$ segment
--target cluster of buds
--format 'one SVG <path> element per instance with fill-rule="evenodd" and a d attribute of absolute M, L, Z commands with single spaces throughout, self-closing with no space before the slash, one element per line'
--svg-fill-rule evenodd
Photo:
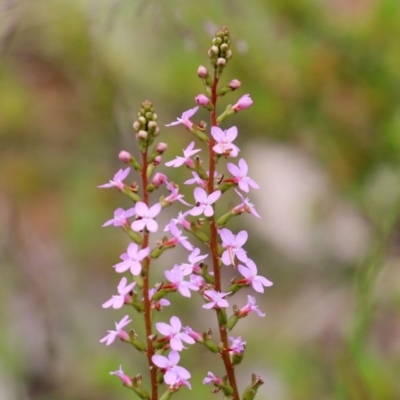
<path fill-rule="evenodd" d="M 197 72 L 207 92 L 195 98 L 198 106 L 184 112 L 180 118 L 166 126 L 182 125 L 208 147 L 207 160 L 203 161 L 194 140 L 190 142 L 181 156 L 166 162 L 164 166 L 172 168 L 185 168 L 192 174 L 183 184 L 194 185 L 192 201 L 186 201 L 175 182 L 171 181 L 166 173 L 155 171 L 162 163 L 162 157 L 167 148 L 167 143 L 155 142 L 160 133 L 153 105 L 148 100 L 142 103 L 137 119 L 133 124 L 141 158 L 137 159 L 125 150 L 120 152 L 119 159 L 130 167 L 119 170 L 109 182 L 99 187 L 105 188 L 114 187 L 133 201 L 133 206 L 126 210 L 119 208 L 114 212 L 114 217 L 102 225 L 120 227 L 127 233 L 132 241 L 121 256 L 121 261 L 113 266 L 116 273 L 123 274 L 117 288 L 117 294 L 105 301 L 103 308 L 125 308 L 142 315 L 146 334 L 143 339 L 132 329 L 125 329 L 133 321 L 129 312 L 100 341 L 108 346 L 117 339 L 131 345 L 146 356 L 149 367 L 151 388 L 143 387 L 141 374 L 129 378 L 121 368 L 110 373 L 119 377 L 125 386 L 133 390 L 141 399 L 166 400 L 184 386 L 190 389 L 191 373 L 180 364 L 180 353 L 190 345 L 199 344 L 221 358 L 226 374 L 218 377 L 210 370 L 202 383 L 213 386 L 212 393 L 222 392 L 226 398 L 234 400 L 252 400 L 263 380 L 254 374 L 251 382 L 241 395 L 236 380 L 236 366 L 242 362 L 247 342 L 230 334 L 237 323 L 252 312 L 261 317 L 265 315 L 257 306 L 255 297 L 249 293 L 246 304 L 240 306 L 232 303 L 232 297 L 239 291 L 248 287 L 260 294 L 273 283 L 259 274 L 257 267 L 244 248 L 249 236 L 245 229 L 235 234 L 226 227 L 231 218 L 250 213 L 254 217 L 260 217 L 249 199 L 245 195 L 252 189 L 259 189 L 258 184 L 248 176 L 248 166 L 244 158 L 240 158 L 238 163 L 228 162 L 226 166 L 231 176 L 225 176 L 218 172 L 218 163 L 238 156 L 241 149 L 234 143 L 239 131 L 234 125 L 224 130 L 218 126 L 232 114 L 251 106 L 252 98 L 246 94 L 217 117 L 216 112 L 217 101 L 222 96 L 239 88 L 241 83 L 235 79 L 220 89 L 217 85 L 226 62 L 231 56 L 229 31 L 224 27 L 216 34 L 209 52 L 213 69 L 211 73 L 201 65 Z M 176 314 L 168 322 L 155 322 L 155 313 L 172 304 L 174 293 L 189 299 L 194 292 L 203 299 L 202 308 L 215 314 L 218 325 L 218 338 L 214 337 L 209 327 L 203 330 L 185 326 Z M 180 245 L 187 253 L 187 258 L 164 271 L 164 282 L 152 283 L 152 270 L 157 267 L 156 262 L 163 254 Z M 177 203 L 184 209 L 162 229 L 157 219 L 162 210 L 173 203 Z M 238 195 L 237 205 L 226 207 L 224 213 L 216 215 L 215 206 L 217 202 L 223 202 L 224 194 L 233 189 Z M 204 123 L 191 122 L 200 105 L 210 112 L 211 129 L 207 134 Z M 233 269 L 238 276 L 232 279 L 229 287 L 223 288 L 222 276 L 229 269 Z M 139 183 L 124 184 L 133 167 L 140 176 Z M 155 202 L 149 199 L 157 190 L 163 191 Z M 157 235 L 156 246 L 150 247 L 150 235 Z M 159 395 L 162 383 L 166 389 Z M 231 304 L 233 312 L 227 312 Z M 208 160 L 208 168 L 203 168 Z"/>

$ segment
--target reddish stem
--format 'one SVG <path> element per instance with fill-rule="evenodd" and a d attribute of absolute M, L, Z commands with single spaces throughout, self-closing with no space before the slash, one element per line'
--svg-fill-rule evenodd
<path fill-rule="evenodd" d="M 151 400 L 158 400 L 157 372 L 156 368 L 152 361 L 152 357 L 155 351 L 154 350 L 153 343 L 151 339 L 152 335 L 151 306 L 151 302 L 149 296 L 149 284 L 150 262 L 151 262 L 150 257 L 146 257 L 142 266 L 144 271 L 143 284 L 144 310 L 144 318 L 146 335 L 147 345 L 147 357 L 150 370 L 151 386 Z M 141 176 L 143 192 L 143 202 L 149 207 L 149 195 L 146 189 L 148 184 L 147 173 L 148 164 L 147 155 L 147 149 L 142 155 L 142 167 Z M 143 239 L 142 249 L 148 247 L 149 243 L 149 233 L 145 231 Z"/>
<path fill-rule="evenodd" d="M 240 399 L 234 371 L 234 366 L 231 362 L 229 355 L 228 333 L 225 326 L 219 323 L 220 340 L 223 344 L 223 349 L 221 354 L 229 381 L 229 383 L 233 390 L 233 400 L 238 400 Z M 213 265 L 215 290 L 221 293 L 221 277 L 219 264 L 217 228 L 214 216 L 210 222 L 210 247 Z M 209 153 L 210 157 L 209 168 L 209 173 L 207 189 L 208 189 L 208 194 L 214 193 L 214 176 L 216 165 L 216 155 L 213 149 L 215 145 L 215 139 L 210 135 L 209 146 Z M 217 92 L 217 88 L 219 79 L 215 69 L 214 72 L 214 80 L 213 80 L 211 100 L 214 109 L 211 112 L 211 126 L 218 126 L 216 114 Z"/>

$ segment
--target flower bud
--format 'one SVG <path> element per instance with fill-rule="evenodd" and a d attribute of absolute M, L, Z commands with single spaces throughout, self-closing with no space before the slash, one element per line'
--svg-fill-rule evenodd
<path fill-rule="evenodd" d="M 208 72 L 207 68 L 201 65 L 198 68 L 197 73 L 200 78 L 206 78 L 208 76 L 209 72 Z"/>
<path fill-rule="evenodd" d="M 233 90 L 234 90 L 238 89 L 241 85 L 241 82 L 239 80 L 235 79 L 234 79 L 229 82 L 229 88 Z"/>
<path fill-rule="evenodd" d="M 155 157 L 153 163 L 155 165 L 159 165 L 161 163 L 162 159 L 161 155 L 159 155 Z"/>
<path fill-rule="evenodd" d="M 124 150 L 121 150 L 118 156 L 119 160 L 125 163 L 128 163 L 132 161 L 132 157 L 130 153 Z"/>
<path fill-rule="evenodd" d="M 253 103 L 253 101 L 250 96 L 251 95 L 247 94 L 241 97 L 236 104 L 232 106 L 232 109 L 236 112 L 240 110 L 249 108 Z"/>
<path fill-rule="evenodd" d="M 196 103 L 202 106 L 205 106 L 209 104 L 209 98 L 203 94 L 201 94 L 195 97 L 195 99 Z"/>
<path fill-rule="evenodd" d="M 220 66 L 225 66 L 226 64 L 226 59 L 222 57 L 221 57 L 217 59 L 217 65 Z"/>
<path fill-rule="evenodd" d="M 161 142 L 159 143 L 158 143 L 156 147 L 156 151 L 160 154 L 162 154 L 166 151 L 168 147 L 167 143 Z"/>
<path fill-rule="evenodd" d="M 137 133 L 137 137 L 141 139 L 145 139 L 146 140 L 148 136 L 148 133 L 146 131 L 142 130 L 141 130 Z"/>

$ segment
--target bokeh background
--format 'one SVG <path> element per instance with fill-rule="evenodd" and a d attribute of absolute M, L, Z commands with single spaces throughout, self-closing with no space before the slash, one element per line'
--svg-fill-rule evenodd
<path fill-rule="evenodd" d="M 129 205 L 116 190 L 97 190 L 97 185 L 107 182 L 121 166 L 116 156 L 121 149 L 136 152 L 132 124 L 142 100 L 153 100 L 162 126 L 174 120 L 183 111 L 194 106 L 194 97 L 203 90 L 195 72 L 200 63 L 208 66 L 206 54 L 213 34 L 223 24 L 232 32 L 233 54 L 224 80 L 240 79 L 243 87 L 221 103 L 234 103 L 241 94 L 251 93 L 255 106 L 232 117 L 226 125 L 237 124 L 242 155 L 249 161 L 250 175 L 263 187 L 250 195 L 263 219 L 259 222 L 250 216 L 236 219 L 229 227 L 235 230 L 248 229 L 251 238 L 246 248 L 261 272 L 275 283 L 258 301 L 266 316 L 260 320 L 255 314 L 242 321 L 234 332 L 248 341 L 247 354 L 237 373 L 242 389 L 255 371 L 266 379 L 259 393 L 259 400 L 400 400 L 400 2 L 396 0 L 195 0 L 0 0 L 0 12 L 0 396 L 1 400 L 119 400 L 135 397 L 108 373 L 122 364 L 127 374 L 147 373 L 143 357 L 121 343 L 106 347 L 98 342 L 123 314 L 100 308 L 114 291 L 119 279 L 112 269 L 129 242 L 117 228 L 100 228 L 117 207 Z M 185 352 L 182 362 L 193 371 L 193 391 L 182 390 L 175 399 L 207 399 L 213 396 L 200 382 L 212 365 L 217 374 L 221 366 L 198 345 Z M 181 302 L 184 321 L 198 331 L 211 326 L 198 300 Z M 193 139 L 182 127 L 163 129 L 161 138 L 171 144 L 164 160 L 170 160 Z M 189 171 L 172 171 L 175 182 L 187 178 Z M 175 312 L 172 307 L 158 316 L 165 320 Z M 236 300 L 241 307 L 247 292 Z M 177 307 L 178 295 L 170 297 Z M 208 118 L 203 110 L 197 118 Z"/>

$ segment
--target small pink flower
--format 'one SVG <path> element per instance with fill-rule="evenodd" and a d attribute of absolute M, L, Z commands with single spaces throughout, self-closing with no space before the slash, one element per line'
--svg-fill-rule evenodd
<path fill-rule="evenodd" d="M 212 372 L 209 371 L 207 374 L 207 378 L 206 376 L 203 380 L 203 384 L 207 385 L 212 384 L 216 386 L 218 386 L 222 385 L 223 381 L 212 373 Z"/>
<path fill-rule="evenodd" d="M 207 187 L 207 181 L 201 179 L 197 173 L 198 172 L 192 171 L 193 178 L 185 181 L 184 184 L 190 185 L 195 183 L 196 184 L 204 189 Z"/>
<path fill-rule="evenodd" d="M 246 341 L 242 341 L 241 337 L 236 338 L 232 337 L 229 337 L 229 341 L 230 339 L 232 343 L 229 347 L 230 354 L 241 354 L 244 352 L 246 344 Z"/>
<path fill-rule="evenodd" d="M 143 249 L 139 249 L 139 246 L 135 243 L 130 243 L 127 248 L 127 252 L 122 254 L 120 257 L 123 261 L 113 266 L 118 273 L 123 273 L 129 269 L 132 275 L 138 276 L 141 272 L 141 263 L 149 254 L 150 250 L 149 246 Z"/>
<path fill-rule="evenodd" d="M 167 189 L 170 193 L 171 194 L 164 198 L 163 202 L 167 204 L 170 204 L 175 201 L 178 201 L 183 204 L 187 206 L 191 205 L 184 200 L 183 199 L 184 195 L 180 194 L 179 191 L 179 186 L 175 184 L 172 182 L 168 182 L 166 185 Z"/>
<path fill-rule="evenodd" d="M 107 221 L 101 226 L 105 227 L 110 225 L 117 226 L 123 226 L 128 222 L 127 219 L 134 216 L 136 214 L 135 207 L 133 207 L 125 211 L 121 208 L 116 209 L 114 212 L 114 218 Z"/>
<path fill-rule="evenodd" d="M 178 290 L 181 295 L 188 298 L 192 296 L 190 290 L 196 291 L 200 289 L 191 282 L 184 280 L 185 275 L 181 268 L 176 264 L 171 270 L 167 270 L 164 272 L 165 276 L 171 284 L 164 286 L 164 290 L 169 288 L 174 290 Z"/>
<path fill-rule="evenodd" d="M 195 165 L 191 157 L 195 154 L 201 151 L 201 149 L 193 149 L 195 145 L 195 141 L 192 141 L 188 146 L 187 148 L 183 150 L 184 157 L 177 156 L 175 160 L 172 160 L 164 164 L 168 167 L 174 167 L 176 168 L 181 166 L 185 164 L 186 165 L 191 168 L 195 168 Z"/>
<path fill-rule="evenodd" d="M 253 105 L 253 101 L 248 93 L 242 96 L 235 105 L 233 105 L 232 109 L 236 112 L 240 110 L 246 109 Z"/>
<path fill-rule="evenodd" d="M 115 323 L 116 330 L 114 331 L 111 330 L 107 331 L 109 333 L 105 337 L 100 340 L 101 343 L 106 342 L 107 346 L 111 344 L 116 339 L 114 338 L 118 337 L 122 340 L 129 341 L 129 336 L 125 331 L 121 330 L 132 321 L 129 317 L 128 315 L 125 315 L 119 323 Z"/>
<path fill-rule="evenodd" d="M 180 265 L 180 267 L 184 273 L 185 275 L 190 274 L 195 270 L 195 272 L 200 272 L 201 270 L 198 264 L 206 258 L 207 258 L 208 254 L 202 255 L 200 255 L 200 250 L 199 248 L 195 248 L 189 256 L 188 259 L 188 263 L 184 263 Z"/>
<path fill-rule="evenodd" d="M 172 350 L 167 357 L 160 355 L 153 355 L 152 358 L 153 363 L 160 368 L 164 373 L 164 382 L 168 385 L 172 386 L 178 384 L 181 382 L 183 383 L 189 379 L 190 379 L 191 375 L 186 369 L 182 367 L 177 365 L 180 359 L 180 354 L 176 351 Z"/>
<path fill-rule="evenodd" d="M 115 375 L 119 377 L 125 386 L 131 387 L 133 382 L 132 383 L 132 379 L 126 375 L 122 369 L 122 367 L 120 364 L 119 370 L 110 372 L 110 375 Z"/>
<path fill-rule="evenodd" d="M 123 180 L 127 177 L 130 171 L 130 167 L 129 167 L 125 169 L 126 170 L 121 169 L 114 175 L 113 179 L 109 181 L 110 182 L 99 186 L 97 187 L 101 188 L 110 188 L 115 186 L 121 190 L 123 190 L 124 186 Z"/>
<path fill-rule="evenodd" d="M 233 234 L 228 228 L 223 228 L 218 231 L 222 240 L 222 245 L 225 249 L 221 257 L 221 261 L 222 261 L 224 265 L 231 265 L 235 266 L 235 257 L 237 257 L 240 261 L 245 262 L 247 261 L 247 253 L 242 247 L 246 242 L 248 238 L 248 233 L 244 230 L 240 231 L 237 235 L 233 235 Z"/>
<path fill-rule="evenodd" d="M 255 297 L 248 295 L 248 303 L 243 307 L 239 310 L 238 316 L 241 317 L 247 316 L 251 311 L 252 311 L 256 312 L 258 316 L 263 317 L 265 316 L 265 313 L 258 309 L 258 306 L 256 305 L 256 301 Z"/>
<path fill-rule="evenodd" d="M 239 188 L 245 192 L 249 192 L 249 186 L 259 190 L 259 185 L 253 180 L 247 176 L 248 169 L 248 165 L 244 159 L 240 159 L 237 166 L 231 163 L 227 163 L 227 168 L 233 177 L 233 182 L 238 184 Z"/>
<path fill-rule="evenodd" d="M 169 224 L 167 224 L 164 230 L 164 231 L 168 232 L 170 230 L 170 223 L 173 222 L 176 224 L 174 225 L 181 225 L 184 229 L 188 230 L 192 229 L 191 228 L 190 222 L 186 219 L 186 217 L 189 213 L 189 211 L 187 211 L 183 213 L 182 212 L 178 212 L 178 214 L 177 218 L 173 218 L 170 222 Z"/>
<path fill-rule="evenodd" d="M 241 199 L 242 203 L 232 209 L 232 212 L 235 214 L 250 213 L 254 216 L 258 218 L 262 218 L 260 216 L 255 209 L 254 204 L 250 202 L 249 198 L 245 198 L 240 192 L 235 189 L 235 191 Z"/>
<path fill-rule="evenodd" d="M 230 292 L 226 293 L 220 292 L 218 292 L 214 290 L 206 290 L 204 291 L 204 295 L 210 302 L 208 303 L 203 305 L 202 308 L 208 309 L 215 308 L 225 308 L 229 306 L 229 305 L 228 301 L 223 298 L 230 294 Z"/>
<path fill-rule="evenodd" d="M 187 237 L 182 235 L 182 231 L 178 229 L 174 221 L 172 220 L 171 220 L 168 226 L 168 230 L 171 234 L 174 237 L 166 241 L 163 245 L 174 245 L 178 243 L 179 243 L 188 250 L 191 251 L 193 250 L 193 245 L 188 241 Z"/>
<path fill-rule="evenodd" d="M 234 126 L 225 131 L 214 125 L 211 129 L 211 133 L 216 142 L 217 142 L 215 146 L 213 146 L 213 150 L 218 154 L 222 154 L 226 157 L 236 157 L 240 150 L 237 146 L 232 143 L 236 138 L 238 133 L 236 127 Z"/>
<path fill-rule="evenodd" d="M 141 218 L 133 222 L 131 226 L 132 230 L 137 232 L 142 231 L 145 227 L 150 232 L 156 232 L 158 229 L 158 224 L 154 219 L 161 211 L 162 207 L 160 203 L 155 204 L 150 208 L 143 202 L 140 201 L 136 203 L 135 209 L 137 216 Z"/>
<path fill-rule="evenodd" d="M 117 288 L 119 295 L 113 295 L 111 299 L 106 302 L 101 306 L 104 308 L 108 308 L 112 306 L 114 309 L 118 309 L 122 307 L 124 305 L 125 301 L 129 301 L 129 295 L 128 297 L 129 292 L 133 289 L 136 284 L 136 282 L 130 283 L 132 284 L 127 285 L 127 278 L 123 277 L 120 282 Z"/>
<path fill-rule="evenodd" d="M 161 322 L 155 324 L 157 330 L 169 341 L 171 349 L 177 351 L 181 351 L 185 348 L 182 341 L 189 344 L 194 344 L 195 340 L 185 332 L 181 332 L 182 326 L 181 322 L 179 318 L 173 315 L 170 320 L 170 324 L 165 323 Z"/>
<path fill-rule="evenodd" d="M 189 213 L 193 216 L 197 216 L 203 213 L 207 217 L 211 217 L 214 213 L 212 205 L 214 203 L 218 200 L 221 195 L 221 191 L 215 191 L 208 196 L 207 193 L 203 188 L 197 187 L 194 191 L 194 196 L 196 201 L 196 205 Z"/>
<path fill-rule="evenodd" d="M 251 259 L 247 259 L 246 264 L 248 266 L 239 265 L 238 268 L 239 271 L 245 279 L 243 279 L 237 283 L 251 284 L 254 290 L 260 293 L 264 293 L 264 287 L 268 287 L 274 284 L 266 278 L 262 276 L 257 275 L 257 268 L 255 264 Z"/>
<path fill-rule="evenodd" d="M 190 119 L 197 111 L 199 107 L 197 106 L 182 113 L 182 116 L 175 121 L 171 123 L 166 125 L 167 127 L 181 124 L 185 125 L 188 129 L 191 129 L 193 125 L 193 124 L 190 120 Z"/>

